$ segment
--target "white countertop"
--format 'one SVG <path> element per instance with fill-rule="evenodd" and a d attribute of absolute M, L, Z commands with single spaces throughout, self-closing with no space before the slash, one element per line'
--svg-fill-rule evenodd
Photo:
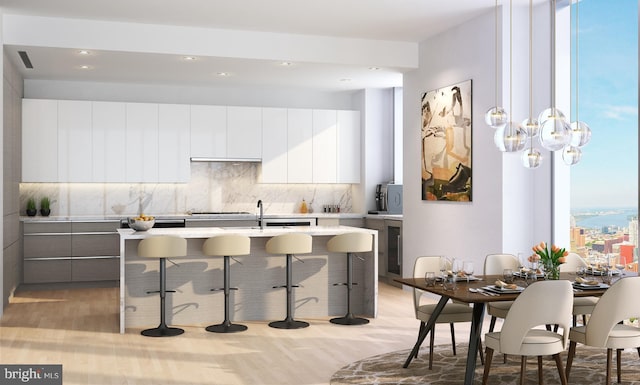
<path fill-rule="evenodd" d="M 288 227 L 265 227 L 263 230 L 258 227 L 203 227 L 181 228 L 155 228 L 145 231 L 137 231 L 130 229 L 117 229 L 122 239 L 142 239 L 153 236 L 160 235 L 173 235 L 185 238 L 207 238 L 213 236 L 232 233 L 246 235 L 250 237 L 272 237 L 276 235 L 287 233 L 304 233 L 313 236 L 329 236 L 352 232 L 360 232 L 374 234 L 378 232 L 375 230 L 346 226 L 300 226 Z"/>
<path fill-rule="evenodd" d="M 21 216 L 20 220 L 24 222 L 69 221 L 115 221 L 131 217 L 136 215 L 84 215 L 60 216 L 54 215 L 45 217 L 37 215 L 32 217 L 28 216 Z M 252 213 L 246 214 L 211 214 L 201 215 L 178 214 L 156 215 L 149 213 L 148 215 L 154 216 L 158 219 L 169 219 L 204 220 L 257 220 L 257 215 Z M 293 218 L 336 218 L 340 219 L 363 218 L 367 214 L 355 213 L 309 213 L 305 214 L 297 213 L 280 213 L 278 214 L 264 213 L 264 219 Z"/>

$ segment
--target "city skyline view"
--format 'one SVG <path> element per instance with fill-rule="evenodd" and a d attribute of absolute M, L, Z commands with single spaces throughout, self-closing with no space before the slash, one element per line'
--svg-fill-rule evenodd
<path fill-rule="evenodd" d="M 600 208 L 638 208 L 638 0 L 581 0 L 579 6 L 578 55 L 578 118 L 589 125 L 592 131 L 592 141 L 584 147 L 581 162 L 571 167 L 571 202 L 572 212 Z M 574 91 L 572 99 L 572 122 L 576 119 L 576 95 Z M 572 50 L 572 74 L 576 72 L 574 43 Z M 575 44 L 576 31 L 573 23 L 572 36 Z M 575 24 L 576 5 L 574 4 L 573 15 Z M 572 83 L 575 91 L 575 76 Z"/>

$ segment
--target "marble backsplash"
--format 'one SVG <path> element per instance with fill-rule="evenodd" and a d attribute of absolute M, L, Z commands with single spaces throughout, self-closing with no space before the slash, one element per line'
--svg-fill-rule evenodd
<path fill-rule="evenodd" d="M 21 183 L 20 188 L 20 214 L 25 216 L 26 202 L 31 197 L 35 198 L 38 209 L 41 197 L 48 196 L 51 200 L 51 216 L 109 216 L 116 215 L 129 216 L 138 214 L 141 210 L 146 214 L 157 216 L 183 214 L 189 211 L 240 211 L 255 213 L 258 199 L 263 201 L 265 214 L 298 213 L 303 198 L 312 211 L 321 212 L 324 204 L 339 205 L 342 212 L 352 212 L 352 184 L 260 184 L 261 165 L 257 163 L 244 163 L 236 164 L 220 162 L 204 163 L 191 163 L 191 179 L 189 183 L 183 184 L 157 183 Z"/>

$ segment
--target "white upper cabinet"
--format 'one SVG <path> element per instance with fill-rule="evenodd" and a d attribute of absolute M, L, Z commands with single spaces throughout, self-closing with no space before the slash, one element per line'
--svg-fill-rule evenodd
<path fill-rule="evenodd" d="M 126 169 L 125 178 L 126 182 L 137 183 L 150 183 L 157 182 L 159 174 L 158 158 L 159 154 L 158 147 L 158 105 L 149 103 L 126 103 Z"/>
<path fill-rule="evenodd" d="M 223 106 L 191 105 L 190 130 L 190 157 L 197 157 L 222 158 L 227 158 L 227 107 Z"/>
<path fill-rule="evenodd" d="M 190 105 L 159 104 L 158 137 L 158 151 L 159 155 L 158 162 L 159 167 L 158 182 L 188 182 L 190 175 L 189 151 L 190 147 L 189 133 L 190 129 Z"/>
<path fill-rule="evenodd" d="M 57 100 L 23 99 L 22 108 L 22 182 L 58 182 L 58 105 Z"/>
<path fill-rule="evenodd" d="M 126 104 L 121 102 L 93 102 L 92 126 L 93 128 L 93 181 L 96 182 L 125 182 L 126 162 Z"/>
<path fill-rule="evenodd" d="M 360 183 L 361 167 L 361 138 L 360 111 L 339 110 L 337 114 L 337 183 Z"/>
<path fill-rule="evenodd" d="M 287 109 L 283 108 L 263 108 L 262 113 L 262 183 L 287 183 L 288 179 L 287 173 L 288 167 L 288 150 L 287 127 Z"/>
<path fill-rule="evenodd" d="M 58 177 L 59 181 L 71 182 L 93 182 L 92 172 L 93 170 L 92 163 L 92 103 L 89 101 L 78 101 L 60 100 L 58 103 Z"/>
<path fill-rule="evenodd" d="M 232 159 L 237 159 L 241 158 L 248 159 L 261 159 L 262 155 L 262 108 L 256 107 L 241 107 L 229 106 L 227 109 L 227 158 Z"/>
<path fill-rule="evenodd" d="M 288 145 L 288 183 L 313 183 L 312 177 L 313 169 L 312 165 L 313 157 L 312 153 L 313 149 L 312 141 L 313 137 L 313 118 L 311 109 L 288 109 L 287 131 Z"/>
<path fill-rule="evenodd" d="M 337 152 L 336 148 L 337 142 L 337 110 L 313 110 L 313 137 L 312 141 L 313 145 L 313 156 L 312 165 L 313 169 L 312 178 L 313 183 L 336 183 L 337 179 Z"/>

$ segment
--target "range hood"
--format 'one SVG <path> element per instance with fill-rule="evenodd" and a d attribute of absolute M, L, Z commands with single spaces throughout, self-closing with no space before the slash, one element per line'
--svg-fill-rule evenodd
<path fill-rule="evenodd" d="M 226 158 L 206 157 L 190 157 L 191 162 L 216 162 L 239 163 L 259 163 L 263 160 L 259 158 Z"/>

